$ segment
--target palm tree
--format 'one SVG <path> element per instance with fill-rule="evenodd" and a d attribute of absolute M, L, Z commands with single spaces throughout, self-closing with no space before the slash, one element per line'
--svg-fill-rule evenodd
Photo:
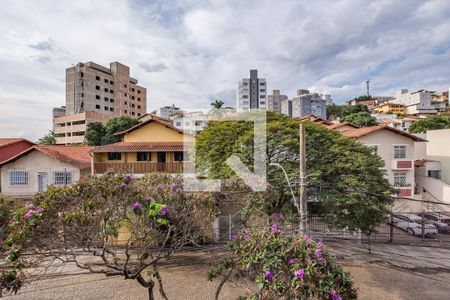
<path fill-rule="evenodd" d="M 211 106 L 215 109 L 221 109 L 225 103 L 222 100 L 219 99 L 215 100 L 215 101 L 211 103 Z"/>
<path fill-rule="evenodd" d="M 56 144 L 56 140 L 54 131 L 50 130 L 46 135 L 39 139 L 37 143 L 39 144 L 46 145 L 52 145 Z"/>

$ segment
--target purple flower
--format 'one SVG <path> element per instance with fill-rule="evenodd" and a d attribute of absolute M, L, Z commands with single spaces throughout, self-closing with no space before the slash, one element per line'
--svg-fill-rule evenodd
<path fill-rule="evenodd" d="M 342 300 L 342 297 L 338 295 L 336 291 L 335 290 L 331 290 L 329 293 L 329 294 L 332 299 L 333 300 Z"/>
<path fill-rule="evenodd" d="M 36 211 L 39 213 L 43 213 L 44 212 L 44 208 L 39 207 L 39 209 L 38 207 Z"/>
<path fill-rule="evenodd" d="M 290 264 L 295 264 L 297 261 L 297 259 L 295 258 L 291 258 L 289 261 Z"/>
<path fill-rule="evenodd" d="M 325 246 L 324 243 L 323 243 L 319 241 L 317 244 L 317 245 L 319 248 L 323 248 Z"/>
<path fill-rule="evenodd" d="M 298 279 L 302 279 L 304 277 L 304 273 L 305 273 L 304 269 L 300 269 L 295 272 L 295 277 Z"/>
<path fill-rule="evenodd" d="M 231 238 L 234 242 L 235 241 L 238 239 L 238 236 L 235 234 L 233 234 Z"/>
<path fill-rule="evenodd" d="M 124 183 L 121 183 L 120 186 L 121 190 L 122 188 L 123 190 L 128 188 L 128 185 Z"/>
<path fill-rule="evenodd" d="M 127 175 L 123 178 L 127 181 L 131 181 L 132 180 L 132 176 L 131 175 Z"/>
<path fill-rule="evenodd" d="M 27 210 L 31 210 L 34 209 L 34 205 L 30 203 L 28 204 L 26 204 L 26 208 Z"/>
<path fill-rule="evenodd" d="M 112 168 L 108 168 L 106 171 L 106 174 L 112 174 L 113 173 L 113 169 Z"/>
<path fill-rule="evenodd" d="M 273 273 L 270 271 L 266 271 L 265 274 L 265 279 L 271 281 L 273 278 Z"/>
<path fill-rule="evenodd" d="M 244 235 L 243 239 L 244 237 L 244 241 L 245 239 L 246 241 L 250 238 L 249 237 L 248 235 Z"/>
<path fill-rule="evenodd" d="M 134 202 L 136 203 L 132 204 L 132 208 L 136 210 L 141 209 L 142 205 L 138 202 Z"/>
<path fill-rule="evenodd" d="M 28 219 L 32 217 L 33 216 L 33 212 L 31 211 L 29 211 L 23 215 L 23 219 L 27 220 Z"/>
<path fill-rule="evenodd" d="M 242 228 L 240 231 L 242 232 L 240 233 L 246 233 L 247 229 L 246 231 L 246 228 Z"/>
<path fill-rule="evenodd" d="M 308 243 L 309 241 L 310 243 L 311 239 L 309 236 L 305 235 L 304 240 L 304 241 Z"/>
<path fill-rule="evenodd" d="M 322 257 L 320 256 L 322 255 L 320 250 L 316 250 L 315 252 L 315 256 L 318 258 Z"/>
<path fill-rule="evenodd" d="M 271 230 L 274 231 L 278 231 L 279 230 L 277 225 L 275 224 L 274 224 L 271 226 Z"/>
<path fill-rule="evenodd" d="M 147 204 L 151 202 L 152 198 L 151 196 L 147 196 L 146 198 L 146 202 Z"/>
<path fill-rule="evenodd" d="M 178 186 L 174 183 L 169 186 L 173 189 L 174 189 Z"/>
<path fill-rule="evenodd" d="M 64 196 L 60 196 L 59 199 L 60 200 L 62 201 L 66 199 L 65 198 Z"/>
<path fill-rule="evenodd" d="M 169 209 L 166 207 L 165 207 L 161 209 L 159 213 L 160 216 L 167 216 L 169 212 Z"/>

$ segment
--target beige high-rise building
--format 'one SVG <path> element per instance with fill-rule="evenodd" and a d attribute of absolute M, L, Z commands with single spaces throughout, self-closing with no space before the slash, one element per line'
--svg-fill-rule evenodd
<path fill-rule="evenodd" d="M 285 95 L 280 94 L 280 90 L 273 90 L 271 95 L 269 95 L 267 96 L 268 102 L 268 110 L 281 113 L 281 109 L 282 107 L 281 102 L 288 99 L 289 98 Z"/>
<path fill-rule="evenodd" d="M 88 123 L 98 121 L 104 122 L 115 116 L 123 116 L 125 115 L 138 118 L 146 113 L 146 88 L 138 85 L 138 81 L 130 76 L 130 71 L 129 67 L 118 62 L 112 62 L 108 68 L 92 62 L 80 63 L 72 67 L 66 69 L 66 103 L 65 107 L 55 108 L 53 115 L 53 125 L 56 138 L 57 144 L 67 144 L 82 143 L 84 140 L 84 134 Z"/>

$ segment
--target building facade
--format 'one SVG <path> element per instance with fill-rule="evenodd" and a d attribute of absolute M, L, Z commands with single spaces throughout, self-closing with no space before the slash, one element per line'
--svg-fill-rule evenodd
<path fill-rule="evenodd" d="M 145 88 L 139 85 L 137 80 L 131 77 L 129 67 L 118 62 L 112 62 L 108 68 L 92 62 L 80 63 L 72 67 L 66 69 L 66 106 L 59 108 L 55 108 L 53 112 L 53 119 L 55 134 L 58 144 L 69 144 L 75 141 L 79 142 L 84 140 L 84 131 L 80 130 L 82 126 L 72 132 L 70 127 L 74 125 L 84 125 L 85 128 L 88 123 L 96 121 L 103 122 L 115 116 L 124 116 L 139 117 L 145 113 L 147 108 L 147 92 Z M 70 138 L 76 133 L 77 138 Z"/>
<path fill-rule="evenodd" d="M 183 162 L 190 160 L 184 150 L 185 142 L 188 143 L 193 141 L 195 137 L 189 134 L 184 134 L 184 132 L 159 118 L 149 116 L 147 120 L 123 132 L 123 141 L 116 143 L 95 147 L 92 151 L 93 157 L 92 174 L 100 174 L 112 169 L 113 171 L 134 174 L 159 173 L 179 173 L 183 171 Z"/>
<path fill-rule="evenodd" d="M 267 96 L 267 108 L 268 110 L 276 112 L 281 113 L 282 109 L 281 106 L 281 102 L 289 99 L 288 98 L 286 95 L 284 95 L 280 94 L 280 90 L 273 90 L 271 94 Z"/>
<path fill-rule="evenodd" d="M 171 117 L 172 116 L 178 113 L 182 113 L 183 112 L 180 108 L 173 105 L 171 106 L 166 106 L 158 108 L 155 113 L 158 116 L 165 119 L 170 119 Z"/>
<path fill-rule="evenodd" d="M 397 91 L 395 95 L 395 99 L 390 101 L 390 103 L 399 104 L 404 105 L 405 109 L 405 115 L 432 114 L 438 113 L 436 109 L 432 104 L 432 96 L 433 92 L 429 91 L 421 90 L 414 92 L 408 92 L 408 89 L 402 89 Z"/>
<path fill-rule="evenodd" d="M 79 180 L 82 175 L 89 175 L 90 171 L 91 159 L 89 152 L 92 147 L 80 146 L 46 146 L 36 145 L 26 150 L 4 162 L 0 163 L 1 169 L 1 178 L 2 194 L 13 197 L 22 198 L 30 198 L 37 192 L 45 191 L 49 185 L 69 185 Z"/>
<path fill-rule="evenodd" d="M 326 100 L 322 98 L 319 94 L 315 93 L 310 93 L 309 90 L 301 89 L 297 91 L 297 95 L 292 98 L 292 118 L 300 118 L 309 115 L 313 115 L 321 118 L 326 120 Z"/>
<path fill-rule="evenodd" d="M 250 78 L 245 78 L 238 82 L 236 107 L 238 111 L 241 111 L 251 109 L 267 109 L 267 84 L 265 78 L 258 78 L 258 70 L 250 70 Z"/>
<path fill-rule="evenodd" d="M 405 115 L 405 106 L 401 104 L 389 103 L 385 103 L 381 105 L 374 107 L 373 110 L 374 111 L 379 114 L 384 114 L 382 115 L 388 114 Z"/>

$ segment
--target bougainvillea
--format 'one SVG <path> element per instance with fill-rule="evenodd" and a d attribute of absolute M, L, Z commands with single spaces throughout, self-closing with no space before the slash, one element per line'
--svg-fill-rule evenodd
<path fill-rule="evenodd" d="M 168 175 L 150 175 L 140 178 L 118 174 L 109 171 L 102 175 L 87 177 L 70 187 L 50 187 L 46 192 L 37 194 L 32 202 L 17 210 L 10 225 L 11 231 L 6 241 L 10 268 L 0 272 L 0 292 L 15 292 L 30 278 L 29 267 L 37 265 L 50 266 L 56 260 L 75 264 L 79 267 L 94 272 L 104 273 L 108 276 L 122 276 L 126 279 L 135 279 L 149 291 L 149 298 L 153 300 L 153 287 L 158 284 L 162 298 L 167 300 L 157 266 L 160 261 L 168 258 L 174 250 L 204 239 L 213 217 L 214 204 L 207 194 L 184 192 L 181 178 Z M 101 258 L 102 266 L 94 268 L 89 265 L 83 264 L 79 257 L 89 255 Z"/>
<path fill-rule="evenodd" d="M 356 292 L 352 285 L 352 279 L 340 266 L 336 265 L 326 250 L 325 245 L 321 242 L 317 243 L 307 236 L 300 235 L 296 233 L 286 234 L 275 224 L 266 229 L 252 228 L 241 230 L 230 244 L 232 255 L 225 258 L 209 271 L 209 278 L 211 279 L 225 273 L 224 279 L 220 285 L 216 296 L 216 300 L 224 281 L 232 279 L 232 273 L 250 278 L 257 283 L 257 290 L 242 297 L 244 299 L 331 299 L 335 300 L 344 299 L 356 299 Z"/>

